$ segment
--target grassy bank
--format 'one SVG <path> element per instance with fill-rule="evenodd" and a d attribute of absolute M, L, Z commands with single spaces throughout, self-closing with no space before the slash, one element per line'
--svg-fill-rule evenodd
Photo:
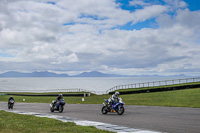
<path fill-rule="evenodd" d="M 139 105 L 156 106 L 163 106 L 180 107 L 193 107 L 200 108 L 200 88 L 196 89 L 181 90 L 173 91 L 162 92 L 152 93 L 147 93 L 139 94 L 125 95 L 123 96 L 126 103 L 127 104 Z"/>
<path fill-rule="evenodd" d="M 110 95 L 97 95 L 93 94 L 89 97 L 83 97 L 69 96 L 71 97 L 64 96 L 64 98 L 67 104 L 85 104 L 83 103 L 89 104 L 99 104 L 103 102 L 105 98 L 106 99 L 110 97 Z M 56 100 L 57 96 L 13 96 L 16 102 L 20 102 L 35 103 L 50 103 L 53 101 L 51 100 Z M 5 95 L 7 96 L 0 96 L 0 101 L 6 101 L 7 103 L 8 98 L 11 96 L 9 95 Z M 82 98 L 84 98 L 84 103 L 82 100 Z M 25 101 L 22 100 L 25 99 Z M 51 92 L 50 94 L 52 94 Z M 60 94 L 59 92 L 58 94 Z"/>
<path fill-rule="evenodd" d="M 64 133 L 77 133 L 92 132 L 105 133 L 109 133 L 109 131 L 101 130 L 98 129 L 92 126 L 79 126 L 72 122 L 62 122 L 58 120 L 48 118 L 44 118 L 28 115 L 24 115 L 18 114 L 2 111 L 0 111 L 0 133 L 46 133 L 51 132 Z"/>
<path fill-rule="evenodd" d="M 200 82 L 193 82 L 191 83 L 184 83 L 180 84 L 168 85 L 161 86 L 149 87 L 133 88 L 126 89 L 122 89 L 116 90 L 120 92 L 129 91 L 134 91 L 141 90 L 152 89 L 163 88 L 172 87 L 176 87 L 188 85 L 195 85 L 200 84 Z M 142 84 L 141 85 L 142 87 Z"/>
<path fill-rule="evenodd" d="M 178 90 L 174 91 L 170 91 L 151 93 L 132 94 L 126 95 L 120 95 L 123 99 L 126 105 L 138 105 L 157 106 L 164 106 L 183 107 L 193 107 L 200 108 L 200 88 L 195 88 L 197 89 Z M 81 97 L 64 97 L 64 100 L 65 98 L 67 104 L 102 104 L 104 101 L 104 99 L 108 99 L 111 95 L 94 95 L 94 94 L 89 97 L 85 97 L 83 102 Z M 16 102 L 23 102 L 23 99 L 25 99 L 25 102 L 34 103 L 51 103 L 51 101 L 56 99 L 56 97 L 46 97 L 22 96 L 14 96 Z M 6 95 L 8 96 L 0 96 L 0 101 L 7 101 L 10 96 Z"/>

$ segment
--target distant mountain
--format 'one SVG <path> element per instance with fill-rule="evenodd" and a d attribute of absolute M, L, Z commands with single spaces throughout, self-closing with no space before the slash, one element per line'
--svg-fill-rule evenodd
<path fill-rule="evenodd" d="M 13 71 L 8 71 L 10 72 L 7 72 L 0 74 L 0 77 L 160 77 L 160 75 L 124 75 L 108 74 L 102 73 L 97 71 L 85 72 L 82 73 L 77 75 L 71 76 L 70 76 L 67 74 L 58 74 L 51 72 L 45 71 L 39 72 L 25 73 Z M 179 75 L 171 75 L 168 77 L 172 77 L 185 76 L 187 75 L 181 74 Z M 164 77 L 166 77 L 165 75 Z"/>
<path fill-rule="evenodd" d="M 28 73 L 23 73 L 14 71 L 10 71 L 8 72 L 7 72 L 0 74 L 0 77 L 27 77 L 28 75 Z"/>
<path fill-rule="evenodd" d="M 46 71 L 40 72 L 25 73 L 18 72 L 14 71 L 10 71 L 5 73 L 0 74 L 0 77 L 69 77 L 69 75 L 65 74 L 58 74 Z"/>
<path fill-rule="evenodd" d="M 125 77 L 123 75 L 109 74 L 102 73 L 97 71 L 93 71 L 89 72 L 84 72 L 80 74 L 73 76 L 74 77 Z"/>
<path fill-rule="evenodd" d="M 69 75 L 67 74 L 58 74 L 46 71 L 42 72 L 36 72 L 30 73 L 30 77 L 69 77 Z"/>

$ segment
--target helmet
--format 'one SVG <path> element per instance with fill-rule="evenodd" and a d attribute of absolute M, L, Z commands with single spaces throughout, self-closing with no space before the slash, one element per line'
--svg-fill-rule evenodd
<path fill-rule="evenodd" d="M 13 97 L 11 96 L 10 96 L 11 98 Z"/>
<path fill-rule="evenodd" d="M 61 94 L 59 94 L 58 97 L 62 98 L 64 96 Z"/>
<path fill-rule="evenodd" d="M 115 91 L 115 96 L 119 96 L 120 93 L 117 91 L 116 93 Z"/>

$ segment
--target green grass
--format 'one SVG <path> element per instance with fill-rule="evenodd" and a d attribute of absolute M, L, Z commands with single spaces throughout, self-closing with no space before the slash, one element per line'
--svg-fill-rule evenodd
<path fill-rule="evenodd" d="M 185 90 L 169 91 L 165 92 L 149 93 L 133 94 L 127 95 L 123 95 L 121 96 L 126 104 L 131 105 L 139 105 L 156 106 L 163 106 L 180 107 L 191 107 L 200 108 L 200 88 L 196 89 L 189 89 Z"/>
<path fill-rule="evenodd" d="M 78 94 L 89 93 L 91 92 L 54 92 L 42 93 L 38 93 L 24 92 L 8 92 L 5 94 L 57 94 L 55 95 L 62 94 Z M 2 91 L 2 93 L 3 93 L 3 92 Z"/>
<path fill-rule="evenodd" d="M 103 99 L 107 99 L 111 96 L 109 95 L 97 95 L 93 94 L 89 97 L 84 97 L 84 102 L 82 100 L 83 97 L 70 96 L 68 97 L 69 96 L 64 96 L 64 98 L 67 104 L 86 104 L 84 103 L 88 104 L 100 104 L 105 100 Z M 24 102 L 23 99 L 25 99 L 25 102 L 30 103 L 50 103 L 53 101 L 51 100 L 56 100 L 57 96 L 13 96 L 16 102 Z M 7 96 L 0 96 L 0 101 L 8 102 L 6 101 L 9 99 L 10 95 L 5 95 Z"/>
<path fill-rule="evenodd" d="M 81 126 L 77 125 L 73 122 L 63 122 L 58 120 L 47 118 L 38 117 L 29 115 L 24 115 L 18 114 L 2 111 L 0 111 L 0 133 L 51 133 L 87 133 L 97 132 L 100 133 L 109 133 L 109 131 L 101 130 L 98 129 L 93 126 Z"/>
<path fill-rule="evenodd" d="M 181 86 L 188 85 L 193 85 L 200 84 L 200 82 L 195 82 L 191 83 L 186 83 L 178 84 L 170 85 L 160 86 L 152 87 L 148 87 L 134 88 L 123 89 L 115 90 L 116 91 L 122 92 L 129 91 L 143 90 L 150 89 L 162 88 L 171 87 Z M 142 87 L 142 84 L 141 85 Z"/>
<path fill-rule="evenodd" d="M 200 88 L 195 88 L 197 89 L 190 89 L 182 90 L 170 91 L 151 93 L 132 94 L 126 95 L 120 95 L 124 101 L 126 105 L 138 105 L 157 106 L 164 106 L 183 107 L 193 107 L 200 108 Z M 82 101 L 82 97 L 64 97 L 65 100 L 67 104 L 102 104 L 104 101 L 104 99 L 108 99 L 111 95 L 94 95 L 94 94 L 89 97 L 84 97 L 84 102 Z M 46 97 L 23 96 L 12 96 L 14 97 L 16 102 L 23 102 L 22 99 L 23 99 L 27 100 L 24 102 L 33 103 L 51 103 L 51 101 L 56 99 L 56 97 Z M 6 96 L 0 96 L 0 101 L 7 101 L 10 96 L 8 95 Z"/>

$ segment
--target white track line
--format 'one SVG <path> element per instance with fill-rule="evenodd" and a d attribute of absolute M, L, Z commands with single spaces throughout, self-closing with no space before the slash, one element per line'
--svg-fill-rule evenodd
<path fill-rule="evenodd" d="M 76 118 L 68 117 L 55 115 L 51 115 L 39 113 L 31 112 L 27 112 L 12 110 L 6 110 L 4 111 L 11 112 L 19 114 L 33 115 L 39 117 L 44 117 L 51 118 L 59 120 L 63 122 L 73 122 L 77 124 L 77 125 L 86 126 L 93 126 L 99 129 L 106 130 L 119 133 L 162 133 L 160 132 L 147 130 L 134 128 L 131 128 L 123 126 L 115 125 L 106 123 L 91 121 L 78 119 Z"/>

